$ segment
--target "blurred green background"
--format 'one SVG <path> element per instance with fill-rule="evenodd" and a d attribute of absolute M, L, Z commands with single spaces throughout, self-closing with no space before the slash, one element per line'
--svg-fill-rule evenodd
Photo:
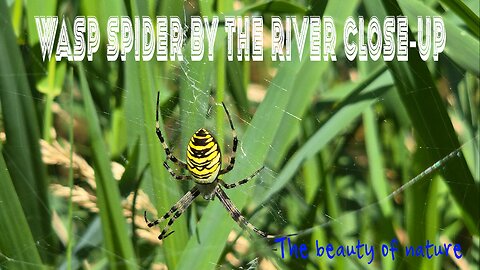
<path fill-rule="evenodd" d="M 0 263 L 0 268 L 11 269 L 322 269 L 479 269 L 480 191 L 479 122 L 480 26 L 478 1 L 443 0 L 299 1 L 95 1 L 67 1 L 0 0 Z M 227 62 L 224 24 L 220 24 L 215 45 L 215 61 L 189 62 L 190 42 L 186 34 L 183 62 L 135 62 L 131 52 L 126 61 L 106 62 L 106 23 L 109 16 L 178 16 L 186 25 L 191 16 L 264 15 L 265 45 L 264 62 Z M 300 233 L 290 241 L 308 246 L 309 259 L 281 258 L 280 246 L 241 229 L 230 217 L 217 200 L 208 203 L 200 197 L 173 225 L 174 234 L 162 242 L 158 240 L 159 228 L 146 228 L 142 214 L 146 210 L 150 218 L 163 215 L 193 184 L 175 182 L 162 166 L 165 154 L 155 134 L 155 96 L 160 91 L 161 123 L 167 142 L 177 157 L 184 159 L 185 147 L 191 135 L 201 126 L 212 130 L 223 149 L 224 163 L 228 162 L 232 136 L 220 102 L 224 101 L 230 111 L 240 139 L 235 169 L 224 178 L 231 183 L 247 176 L 263 165 L 267 167 L 255 180 L 227 192 L 234 203 L 253 224 L 272 234 Z M 348 16 L 378 17 L 381 21 L 387 15 L 409 17 L 410 40 L 416 39 L 416 16 L 443 16 L 448 42 L 438 62 L 420 60 L 417 49 L 409 49 L 409 62 L 349 62 L 342 51 L 343 23 Z M 291 62 L 271 62 L 268 36 L 271 16 L 308 15 L 330 16 L 334 19 L 337 35 L 337 62 L 310 62 L 306 53 L 300 62 L 294 53 Z M 102 33 L 100 47 L 92 62 L 43 61 L 34 16 L 57 15 L 72 23 L 75 16 L 96 16 Z M 315 244 L 356 245 L 358 240 L 375 247 L 375 261 L 353 257 L 317 258 Z M 425 245 L 426 239 L 437 245 L 456 243 L 461 244 L 463 257 L 439 256 L 431 259 L 405 256 L 405 245 Z M 380 256 L 381 246 L 394 238 L 399 239 L 400 251 L 394 259 Z"/>

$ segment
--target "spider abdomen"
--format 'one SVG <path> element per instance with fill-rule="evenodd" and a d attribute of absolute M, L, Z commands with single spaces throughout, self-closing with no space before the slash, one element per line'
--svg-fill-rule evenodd
<path fill-rule="evenodd" d="M 202 128 L 197 131 L 191 138 L 187 147 L 187 156 L 186 161 L 188 169 L 196 182 L 202 184 L 206 184 L 214 182 L 220 170 L 221 164 L 221 154 L 219 145 L 213 136 L 207 130 Z"/>

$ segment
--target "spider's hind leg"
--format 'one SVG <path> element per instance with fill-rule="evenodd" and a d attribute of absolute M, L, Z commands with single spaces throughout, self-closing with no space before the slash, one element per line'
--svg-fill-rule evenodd
<path fill-rule="evenodd" d="M 174 222 L 190 205 L 196 197 L 200 194 L 200 190 L 195 186 L 182 197 L 178 202 L 174 204 L 166 214 L 159 219 L 149 222 L 146 216 L 146 210 L 144 214 L 145 221 L 148 227 L 152 227 L 171 217 L 171 218 L 167 224 L 164 228 L 159 236 L 159 239 L 163 239 L 172 233 L 166 234 L 170 227 Z"/>
<path fill-rule="evenodd" d="M 271 235 L 257 228 L 248 221 L 246 219 L 240 212 L 238 208 L 233 204 L 228 196 L 219 185 L 216 190 L 216 194 L 217 196 L 231 216 L 242 228 L 248 228 L 250 229 L 260 236 L 265 238 L 269 238 L 270 239 L 275 238 L 275 235 Z"/>

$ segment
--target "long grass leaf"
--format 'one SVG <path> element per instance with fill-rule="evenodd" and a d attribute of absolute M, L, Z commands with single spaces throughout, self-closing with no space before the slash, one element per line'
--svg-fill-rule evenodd
<path fill-rule="evenodd" d="M 72 261 L 74 240 L 73 229 L 73 202 L 72 200 L 74 175 L 73 172 L 73 147 L 71 147 L 69 156 L 70 164 L 68 178 L 68 184 L 70 191 L 68 202 L 68 221 L 67 230 L 68 236 L 67 251 L 67 262 L 68 270 L 72 270 Z M 69 145 L 72 146 L 74 145 L 74 134 L 73 109 L 74 105 L 73 82 L 73 68 L 70 68 L 68 75 L 66 87 L 70 90 L 70 108 L 71 120 L 69 128 Z"/>
<path fill-rule="evenodd" d="M 293 76 L 298 76 L 305 66 L 309 64 L 308 60 L 300 62 L 290 62 L 281 66 L 276 76 L 270 85 L 266 97 L 259 107 L 244 135 L 240 137 L 239 150 L 241 154 L 237 155 L 237 161 L 235 165 L 235 169 L 224 178 L 228 182 L 237 181 L 247 176 L 262 166 L 273 139 L 279 128 L 283 114 L 290 98 L 295 92 L 295 87 L 294 80 L 289 79 Z M 220 203 L 213 202 L 209 204 L 202 216 L 202 218 L 198 225 L 198 237 L 191 238 L 182 257 L 179 269 L 210 269 L 211 263 L 217 261 L 226 243 L 226 238 L 230 230 L 238 225 L 231 219 L 229 214 L 224 210 Z M 228 193 L 237 207 L 241 209 L 246 204 L 246 197 L 242 195 L 239 191 L 233 190 Z M 187 259 L 199 253 L 201 251 L 204 256 L 195 261 Z M 225 224 L 220 226 L 217 224 Z"/>
<path fill-rule="evenodd" d="M 129 96 L 137 98 L 140 102 L 134 100 L 128 101 L 136 103 L 135 114 L 141 114 L 141 119 L 143 119 L 143 126 L 138 129 L 142 139 L 145 140 L 146 150 L 150 167 L 150 172 L 152 180 L 151 185 L 153 189 L 153 200 L 158 210 L 159 215 L 163 215 L 182 195 L 179 188 L 169 174 L 162 165 L 166 158 L 165 152 L 155 132 L 155 115 L 156 95 L 158 90 L 162 99 L 166 89 L 166 84 L 162 81 L 157 79 L 161 77 L 154 74 L 155 68 L 152 63 L 134 61 L 133 56 L 129 54 L 126 67 L 129 89 Z M 186 222 L 184 219 L 180 219 L 175 222 L 175 235 L 162 241 L 162 249 L 165 261 L 169 268 L 175 268 L 178 263 L 179 258 L 178 254 L 182 252 L 187 241 L 188 237 Z M 147 10 L 146 3 L 130 1 L 133 16 L 138 15 L 146 14 Z M 162 115 L 159 113 L 159 121 L 161 129 L 168 142 L 168 137 L 163 126 Z M 178 6 L 182 6 L 183 2 L 177 2 L 176 4 L 172 4 L 170 8 L 177 10 Z"/>
<path fill-rule="evenodd" d="M 470 71 L 478 76 L 480 75 L 480 56 L 479 52 L 480 44 L 480 40 L 465 30 L 446 19 L 444 19 L 445 28 L 447 39 L 444 53 L 457 64 L 464 69 Z M 428 7 L 421 2 L 410 0 L 400 1 L 398 3 L 405 15 L 409 17 L 409 21 L 416 22 L 418 16 L 441 16 L 436 11 Z M 409 64 L 415 66 L 415 59 L 419 54 L 417 49 L 413 49 L 409 51 Z M 409 23 L 409 26 L 412 31 L 417 31 L 417 23 Z M 409 36 L 409 40 L 413 40 L 413 36 Z M 378 11 L 374 13 L 378 15 Z"/>
<path fill-rule="evenodd" d="M 4 146 L 3 152 L 8 169 L 25 214 L 30 223 L 30 228 L 35 241 L 40 241 L 48 247 L 55 247 L 55 236 L 51 228 L 49 203 L 47 197 L 47 182 L 45 176 L 45 169 L 40 156 L 39 141 L 40 137 L 38 113 L 35 109 L 33 99 L 22 58 L 11 24 L 9 9 L 4 1 L 0 1 L 0 49 L 0 55 L 2 55 L 2 63 L 0 67 L 0 100 L 3 118 L 3 123 L 7 140 Z M 52 258 L 53 252 L 50 248 L 40 250 L 40 254 L 44 260 Z"/>
<path fill-rule="evenodd" d="M 103 239 L 102 228 L 100 217 L 97 216 L 90 222 L 80 238 L 75 244 L 72 251 L 72 257 L 70 261 L 68 259 L 63 261 L 61 265 L 57 268 L 63 270 L 68 270 L 71 266 L 71 269 L 79 269 L 82 265 L 82 261 L 86 259 L 90 256 L 92 252 L 101 247 Z"/>
<path fill-rule="evenodd" d="M 378 202 L 381 201 L 380 207 L 383 215 L 388 218 L 392 216 L 393 207 L 390 200 L 380 201 L 388 196 L 390 192 L 387 185 L 387 181 L 385 176 L 384 163 L 384 159 L 383 159 L 378 131 L 378 124 L 377 124 L 373 108 L 369 108 L 363 113 L 363 118 L 365 129 L 366 144 L 371 185 Z"/>
<path fill-rule="evenodd" d="M 329 142 L 337 136 L 356 119 L 360 116 L 362 112 L 377 100 L 377 95 L 371 93 L 388 86 L 388 74 L 380 75 L 385 72 L 385 68 L 379 68 L 363 81 L 353 85 L 349 96 L 338 105 L 336 110 L 323 124 L 315 133 L 300 149 L 296 151 L 282 169 L 272 185 L 260 196 L 256 197 L 256 202 L 260 205 L 266 202 L 276 193 L 281 190 L 294 175 L 304 160 L 311 157 L 323 148 Z M 359 95 L 362 91 L 366 91 L 363 95 Z"/>
<path fill-rule="evenodd" d="M 95 178 L 97 185 L 97 203 L 100 210 L 100 214 L 102 222 L 102 230 L 105 241 L 105 248 L 111 269 L 136 269 L 137 265 L 135 259 L 132 245 L 128 233 L 122 207 L 118 185 L 114 179 L 110 167 L 109 160 L 100 127 L 98 118 L 84 71 L 83 66 L 80 62 L 77 70 L 78 70 L 80 85 L 80 89 L 84 100 L 85 112 L 87 116 L 88 129 L 91 141 L 95 171 Z"/>
<path fill-rule="evenodd" d="M 330 60 L 328 61 L 313 61 L 305 66 L 298 77 L 292 78 L 295 82 L 297 94 L 292 96 L 282 120 L 280 129 L 284 132 L 279 132 L 276 136 L 272 148 L 276 151 L 270 151 L 268 159 L 268 163 L 278 167 L 281 159 L 291 145 L 293 139 L 298 126 L 310 103 L 313 95 L 320 85 L 323 87 L 327 86 L 321 84 L 327 72 L 331 66 Z M 327 5 L 324 16 L 331 16 L 335 21 L 335 35 L 340 38 L 343 34 L 343 22 L 349 15 L 353 13 L 358 4 L 358 1 L 351 1 L 339 8 L 334 4 Z M 337 39 L 336 44 L 335 51 L 339 51 L 339 49 L 342 45 L 341 39 Z M 305 46 L 305 52 L 308 52 L 310 45 L 310 40 L 307 40 Z M 309 14 L 312 15 L 322 15 L 320 14 Z"/>
<path fill-rule="evenodd" d="M 29 38 L 29 44 L 33 47 L 39 42 L 39 38 L 37 34 L 37 27 L 35 21 L 35 16 L 50 16 L 56 13 L 57 4 L 57 0 L 47 0 L 45 1 L 26 1 L 26 6 L 27 16 L 26 16 L 28 24 L 28 33 L 30 33 Z"/>
<path fill-rule="evenodd" d="M 462 19 L 472 32 L 476 35 L 477 39 L 480 37 L 480 20 L 478 16 L 462 1 L 458 0 L 441 0 L 442 4 L 443 3 L 453 11 Z"/>
<path fill-rule="evenodd" d="M 33 238 L 22 208 L 7 167 L 2 153 L 0 155 L 0 232 L 0 264 L 3 267 L 11 269 L 23 269 L 44 268 L 37 249 L 37 246 Z"/>
<path fill-rule="evenodd" d="M 453 151 L 459 149 L 460 145 L 452 124 L 436 86 L 425 62 L 420 59 L 418 49 L 410 48 L 408 62 L 391 61 L 387 63 L 393 75 L 398 92 L 410 118 L 419 138 L 418 144 L 424 149 L 429 149 L 426 161 L 428 166 L 443 158 Z M 442 172 L 452 194 L 461 210 L 464 222 L 472 233 L 479 234 L 478 223 L 480 219 L 480 213 L 477 207 L 480 203 L 480 192 L 464 159 L 462 156 L 449 161 Z M 467 62 L 472 62 L 480 56 L 471 44 L 467 46 L 463 45 L 454 51 L 462 51 L 463 56 L 470 57 Z M 422 9 L 422 4 L 415 1 L 415 5 L 410 1 L 401 1 L 402 7 L 410 12 L 415 8 L 420 14 L 428 15 L 430 11 Z M 382 1 L 387 14 L 396 16 L 401 14 L 400 6 L 396 2 Z M 371 6 L 371 12 L 378 14 L 378 6 Z M 471 68 L 478 68 L 480 64 L 476 61 Z M 455 31 L 449 31 L 447 25 L 447 31 L 453 35 Z M 413 40 L 411 32 L 408 39 Z M 460 40 L 465 41 L 469 42 L 469 38 Z M 464 201 L 470 202 L 465 205 Z"/>

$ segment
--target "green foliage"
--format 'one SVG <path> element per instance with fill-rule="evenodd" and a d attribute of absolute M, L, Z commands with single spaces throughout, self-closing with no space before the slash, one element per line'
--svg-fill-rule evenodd
<path fill-rule="evenodd" d="M 480 133 L 480 54 L 478 1 L 435 0 L 369 1 L 160 1 L 0 1 L 0 197 L 0 268 L 13 269 L 59 268 L 64 269 L 98 268 L 123 269 L 152 268 L 165 265 L 170 269 L 229 269 L 233 268 L 286 269 L 448 269 L 469 265 L 474 268 L 479 263 Z M 268 36 L 270 16 L 303 15 L 330 16 L 335 20 L 337 61 L 311 61 L 305 52 L 301 60 L 295 52 L 289 62 L 271 62 L 269 43 L 265 45 L 264 62 L 227 61 L 224 24 L 220 23 L 215 44 L 215 61 L 190 61 L 190 39 L 185 35 L 184 62 L 135 61 L 131 52 L 126 61 L 107 62 L 105 52 L 107 34 L 102 35 L 100 49 L 92 62 L 73 63 L 42 60 L 34 15 L 64 15 L 70 26 L 75 16 L 96 16 L 103 34 L 109 16 L 177 16 L 185 23 L 198 14 L 210 17 L 264 15 L 264 28 Z M 172 225 L 173 234 L 163 241 L 155 239 L 159 232 L 145 226 L 143 211 L 151 219 L 162 216 L 192 186 L 192 182 L 177 183 L 163 167 L 166 155 L 155 133 L 155 98 L 160 91 L 160 127 L 173 153 L 182 160 L 190 136 L 202 126 L 212 130 L 221 145 L 225 165 L 230 154 L 232 137 L 221 103 L 229 108 L 240 140 L 234 169 L 223 178 L 228 184 L 240 180 L 264 165 L 266 169 L 247 184 L 227 192 L 233 202 L 251 223 L 269 233 L 283 235 L 293 233 L 292 243 L 308 245 L 309 259 L 281 258 L 279 245 L 240 228 L 218 200 L 206 203 L 201 196 Z M 416 39 L 416 16 L 442 16 L 446 26 L 447 44 L 438 62 L 422 62 L 416 48 L 409 49 L 409 62 L 349 62 L 343 52 L 343 23 L 348 16 L 381 19 L 388 15 L 409 16 L 409 40 Z M 329 259 L 316 256 L 315 244 L 354 245 L 360 240 L 375 247 L 376 257 L 372 265 L 355 257 Z M 432 259 L 405 257 L 405 246 L 425 244 L 426 239 L 437 245 L 450 242 L 461 244 L 463 257 L 459 261 L 443 255 Z M 381 246 L 394 238 L 399 239 L 402 250 L 394 260 L 380 256 Z M 40 146 L 41 138 L 56 147 Z M 442 163 L 437 163 L 452 152 L 457 153 Z M 304 51 L 309 52 L 308 37 Z"/>

